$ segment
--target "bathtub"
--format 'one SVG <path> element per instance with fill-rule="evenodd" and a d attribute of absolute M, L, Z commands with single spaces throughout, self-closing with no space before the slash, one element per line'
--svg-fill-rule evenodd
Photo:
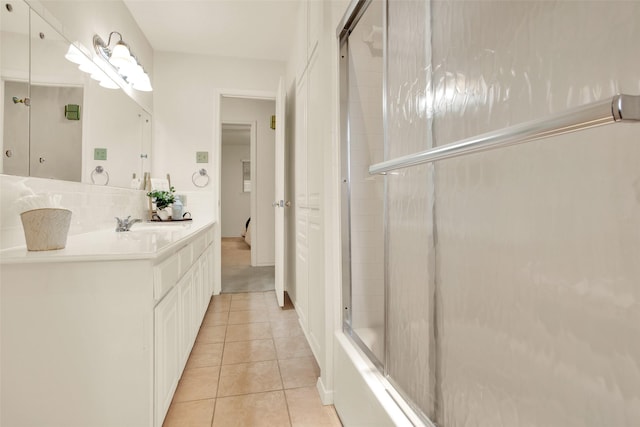
<path fill-rule="evenodd" d="M 393 389 L 380 372 L 349 336 L 340 330 L 334 337 L 334 405 L 344 426 L 420 426 L 433 427 L 432 425 L 424 424 L 402 399 L 398 397 Z M 375 333 L 375 329 L 364 331 L 364 336 L 369 339 L 381 336 Z M 372 341 L 372 345 L 377 348 L 381 348 L 380 343 Z"/>

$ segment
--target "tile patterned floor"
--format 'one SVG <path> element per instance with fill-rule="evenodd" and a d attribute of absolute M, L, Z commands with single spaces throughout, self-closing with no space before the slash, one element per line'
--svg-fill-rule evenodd
<path fill-rule="evenodd" d="M 289 306 L 282 309 L 277 306 L 274 291 L 264 292 L 225 294 L 214 296 L 209 307 L 164 423 L 163 427 L 255 427 L 289 427 L 342 426 L 333 406 L 323 406 L 316 389 L 316 382 L 320 372 L 298 322 L 296 312 Z"/>

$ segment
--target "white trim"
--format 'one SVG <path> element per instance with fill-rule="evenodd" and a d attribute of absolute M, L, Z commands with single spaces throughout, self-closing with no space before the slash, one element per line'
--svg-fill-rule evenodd
<path fill-rule="evenodd" d="M 333 390 L 327 390 L 327 389 L 324 385 L 322 377 L 319 377 L 316 384 L 316 387 L 323 405 L 329 405 L 333 403 Z"/>
<path fill-rule="evenodd" d="M 338 368 L 343 372 L 347 371 L 355 378 L 359 378 L 358 384 L 364 388 L 356 391 L 352 387 L 350 396 L 343 396 L 336 409 L 348 409 L 341 407 L 347 397 L 355 400 L 353 407 L 364 406 L 381 416 L 386 415 L 393 425 L 411 427 L 436 427 L 428 422 L 423 422 L 413 411 L 405 401 L 394 393 L 394 389 L 369 359 L 353 342 L 350 337 L 341 332 L 336 332 L 335 337 L 337 345 L 337 351 L 343 352 L 350 362 L 345 366 L 343 357 L 343 365 Z M 363 419 L 367 419 L 367 414 L 356 414 Z M 382 419 L 380 425 L 388 425 L 389 423 Z M 341 395 L 346 392 L 340 391 Z"/>

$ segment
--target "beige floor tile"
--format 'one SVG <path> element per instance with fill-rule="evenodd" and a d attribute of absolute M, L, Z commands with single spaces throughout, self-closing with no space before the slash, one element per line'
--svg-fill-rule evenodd
<path fill-rule="evenodd" d="M 305 338 L 302 334 L 301 336 L 285 337 L 280 337 L 274 338 L 278 359 L 284 359 L 313 356 L 311 350 Z"/>
<path fill-rule="evenodd" d="M 277 361 L 267 361 L 227 365 L 221 367 L 218 395 L 222 397 L 228 396 L 277 390 L 282 390 L 282 383 Z"/>
<path fill-rule="evenodd" d="M 230 311 L 236 311 L 259 310 L 266 310 L 267 306 L 263 298 L 259 299 L 232 299 L 230 307 Z"/>
<path fill-rule="evenodd" d="M 289 418 L 284 393 L 281 391 L 270 392 L 220 398 L 217 400 L 215 414 L 213 420 L 213 427 L 286 427 L 290 426 Z"/>
<path fill-rule="evenodd" d="M 303 335 L 303 331 L 297 318 L 293 319 L 273 320 L 270 322 L 271 326 L 272 336 L 275 337 L 287 337 L 298 336 Z"/>
<path fill-rule="evenodd" d="M 224 345 L 223 343 L 208 343 L 196 342 L 192 350 L 186 365 L 185 369 L 189 369 L 213 366 L 220 366 L 221 364 Z"/>
<path fill-rule="evenodd" d="M 266 340 L 258 340 L 231 342 L 225 344 L 222 365 L 260 361 L 272 360 L 276 360 L 276 352 L 273 340 L 270 339 Z"/>
<path fill-rule="evenodd" d="M 212 299 L 213 302 L 225 302 L 227 303 L 231 301 L 232 297 L 232 295 L 230 294 L 219 294 L 213 296 Z"/>
<path fill-rule="evenodd" d="M 215 301 L 211 304 L 209 306 L 207 310 L 208 314 L 210 312 L 223 312 L 227 311 L 227 313 L 230 309 L 231 302 L 232 301 L 229 300 L 225 301 Z"/>
<path fill-rule="evenodd" d="M 292 424 L 293 427 L 307 427 L 342 426 L 332 405 L 323 406 L 315 386 L 310 387 L 298 388 L 285 390 L 286 397 Z"/>
<path fill-rule="evenodd" d="M 303 358 L 284 359 L 279 361 L 279 366 L 283 383 L 285 389 L 291 388 L 315 386 L 320 375 L 320 370 L 314 357 L 301 357 Z"/>
<path fill-rule="evenodd" d="M 184 371 L 179 383 L 172 402 L 182 402 L 215 398 L 217 389 L 220 368 L 217 366 L 215 367 L 207 367 L 188 369 Z"/>
<path fill-rule="evenodd" d="M 213 398 L 207 400 L 203 400 L 187 402 L 180 402 L 172 403 L 162 427 L 210 427 L 213 416 L 215 401 Z"/>
<path fill-rule="evenodd" d="M 229 314 L 228 324 L 243 324 L 250 323 L 265 322 L 269 320 L 268 313 L 266 309 L 261 310 L 234 311 L 231 311 Z"/>
<path fill-rule="evenodd" d="M 211 326 L 203 325 L 200 329 L 196 338 L 196 342 L 207 343 L 219 343 L 224 342 L 226 331 L 226 325 Z"/>
<path fill-rule="evenodd" d="M 245 301 L 260 302 L 265 303 L 265 297 L 263 292 L 243 292 L 241 293 L 236 293 L 232 294 L 232 301 Z"/>
<path fill-rule="evenodd" d="M 271 339 L 271 332 L 270 325 L 267 321 L 262 323 L 254 323 L 234 325 L 228 325 L 225 341 L 227 342 L 240 341 L 245 341 L 257 339 Z"/>
<path fill-rule="evenodd" d="M 208 311 L 205 315 L 204 320 L 203 318 L 202 326 L 214 326 L 225 325 L 228 323 L 229 311 L 211 312 Z"/>

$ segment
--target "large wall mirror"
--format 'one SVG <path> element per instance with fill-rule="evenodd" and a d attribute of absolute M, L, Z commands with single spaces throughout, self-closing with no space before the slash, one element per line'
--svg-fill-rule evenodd
<path fill-rule="evenodd" d="M 0 49 L 0 92 L 4 100 L 0 105 L 3 127 L 0 137 L 2 152 L 1 173 L 15 175 L 48 178 L 122 187 L 134 187 L 144 173 L 150 171 L 151 131 L 151 115 L 115 85 L 101 84 L 64 57 L 71 43 L 22 0 L 2 1 Z"/>

